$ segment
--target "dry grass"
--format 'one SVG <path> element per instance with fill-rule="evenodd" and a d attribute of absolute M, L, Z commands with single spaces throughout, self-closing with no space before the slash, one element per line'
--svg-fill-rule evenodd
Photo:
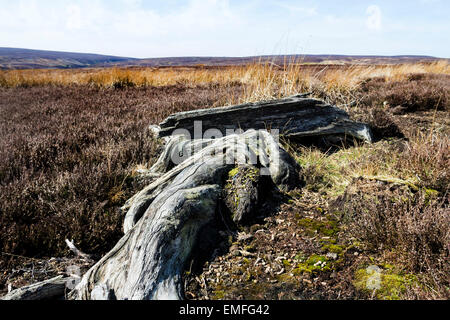
<path fill-rule="evenodd" d="M 0 71 L 0 86 L 7 87 L 23 87 L 49 85 L 67 85 L 71 84 L 96 86 L 110 88 L 153 86 L 164 86 L 180 84 L 195 85 L 201 85 L 215 83 L 219 85 L 231 85 L 238 83 L 244 85 L 244 92 L 237 101 L 231 98 L 228 103 L 246 102 L 278 98 L 307 91 L 342 103 L 354 99 L 353 93 L 365 80 L 375 78 L 383 78 L 385 82 L 393 82 L 407 80 L 411 75 L 424 74 L 433 74 L 450 75 L 450 66 L 446 59 L 432 63 L 381 66 L 361 65 L 347 66 L 305 65 L 288 60 L 282 67 L 271 63 L 265 63 L 242 66 L 218 67 L 168 68 L 120 68 L 98 69 L 62 70 L 24 70 Z"/>

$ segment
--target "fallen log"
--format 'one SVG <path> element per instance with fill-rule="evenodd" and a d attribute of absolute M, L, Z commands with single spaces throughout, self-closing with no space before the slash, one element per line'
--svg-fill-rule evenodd
<path fill-rule="evenodd" d="M 159 138 L 179 133 L 184 132 L 194 139 L 201 139 L 212 134 L 224 136 L 238 129 L 245 131 L 249 129 L 275 129 L 288 138 L 296 138 L 333 135 L 347 135 L 363 141 L 372 142 L 372 137 L 370 129 L 365 123 L 351 121 L 347 113 L 343 110 L 317 99 L 307 98 L 302 95 L 296 95 L 283 99 L 252 103 L 216 108 L 196 110 L 177 113 L 170 116 L 160 124 Z"/>
<path fill-rule="evenodd" d="M 67 278 L 63 278 L 63 276 L 58 276 L 51 279 L 14 290 L 9 293 L 0 299 L 1 300 L 43 300 L 64 299 L 65 290 L 66 288 Z"/>

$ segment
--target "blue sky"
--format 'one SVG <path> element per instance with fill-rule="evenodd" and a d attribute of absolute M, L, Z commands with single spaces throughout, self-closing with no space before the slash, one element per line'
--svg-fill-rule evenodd
<path fill-rule="evenodd" d="M 96 53 L 135 57 L 200 56 L 244 56 L 264 54 L 318 54 L 395 55 L 406 54 L 429 55 L 450 58 L 450 0 L 436 0 L 379 1 L 351 0 L 307 0 L 303 1 L 283 0 L 147 0 L 22 0 L 16 1 L 0 0 L 0 46 Z"/>

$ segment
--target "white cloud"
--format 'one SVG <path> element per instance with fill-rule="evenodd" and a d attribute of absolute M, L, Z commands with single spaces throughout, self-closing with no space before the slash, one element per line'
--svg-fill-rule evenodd
<path fill-rule="evenodd" d="M 317 9 L 316 7 L 303 7 L 291 5 L 289 4 L 275 2 L 273 3 L 283 8 L 288 10 L 291 13 L 295 13 L 304 15 L 309 16 L 314 16 L 318 14 Z"/>
<path fill-rule="evenodd" d="M 398 10 L 396 18 L 387 19 L 394 14 L 386 8 L 386 15 L 375 3 L 367 8 L 366 14 L 340 6 L 328 6 L 316 0 L 301 1 L 249 0 L 244 1 L 218 0 L 69 0 L 22 0 L 16 1 L 0 0 L 0 46 L 98 53 L 137 57 L 180 56 L 195 55 L 238 56 L 260 54 L 289 53 L 374 53 L 380 52 L 392 54 L 404 52 L 427 53 L 440 56 L 448 56 L 448 36 L 449 24 L 442 17 L 445 10 L 436 8 L 440 14 L 427 14 L 420 5 L 422 23 L 411 24 L 415 16 Z M 411 33 L 417 30 L 422 38 L 411 42 Z M 367 30 L 374 30 L 372 37 L 367 37 Z M 426 52 L 423 43 L 429 44 Z M 382 29 L 389 32 L 375 32 Z"/>
<path fill-rule="evenodd" d="M 368 16 L 366 21 L 366 25 L 368 29 L 376 31 L 378 31 L 382 29 L 382 13 L 380 7 L 376 5 L 371 5 L 367 8 L 366 13 Z"/>
<path fill-rule="evenodd" d="M 70 30 L 79 29 L 82 27 L 81 14 L 81 10 L 79 6 L 75 5 L 71 5 L 67 7 L 67 9 L 68 17 L 66 23 L 66 27 Z"/>

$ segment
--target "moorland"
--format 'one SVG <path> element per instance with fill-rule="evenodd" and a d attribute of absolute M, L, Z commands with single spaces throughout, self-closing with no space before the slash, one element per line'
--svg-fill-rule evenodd
<path fill-rule="evenodd" d="M 163 143 L 152 135 L 149 127 L 175 112 L 279 98 L 305 92 L 348 111 L 352 119 L 369 123 L 376 140 L 371 144 L 356 143 L 329 148 L 283 140 L 284 146 L 301 166 L 304 185 L 284 195 L 278 210 L 261 222 L 241 231 L 245 236 L 234 238 L 224 234 L 218 253 L 207 261 L 194 262 L 185 268 L 186 298 L 191 299 L 448 299 L 450 225 L 449 214 L 449 185 L 450 65 L 446 59 L 431 62 L 386 64 L 307 64 L 290 61 L 278 64 L 265 62 L 230 66 L 122 67 L 99 68 L 6 70 L 0 72 L 0 291 L 5 294 L 9 285 L 16 288 L 64 272 L 71 254 L 64 239 L 72 239 L 79 249 L 98 258 L 111 249 L 122 235 L 123 214 L 119 210 L 126 200 L 149 182 L 139 178 L 139 169 L 149 168 L 158 157 Z M 381 288 L 367 289 L 368 266 L 377 266 L 381 272 Z"/>

